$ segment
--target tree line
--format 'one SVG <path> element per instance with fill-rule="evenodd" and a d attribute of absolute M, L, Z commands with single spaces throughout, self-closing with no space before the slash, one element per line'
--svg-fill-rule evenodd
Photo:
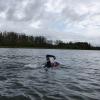
<path fill-rule="evenodd" d="M 25 47 L 40 48 L 49 48 L 64 49 L 88 49 L 86 50 L 91 49 L 98 49 L 99 51 L 100 47 L 94 47 L 90 44 L 86 42 L 73 42 L 75 43 L 71 42 L 67 42 L 67 43 L 60 40 L 52 41 L 53 40 L 48 40 L 46 37 L 42 36 L 28 36 L 24 34 L 20 33 L 12 32 L 0 32 L 0 47 Z"/>

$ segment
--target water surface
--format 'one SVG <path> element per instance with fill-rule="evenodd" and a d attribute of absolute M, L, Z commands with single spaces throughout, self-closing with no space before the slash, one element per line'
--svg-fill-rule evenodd
<path fill-rule="evenodd" d="M 50 100 L 100 100 L 100 51 L 77 50 L 59 50 L 51 49 L 53 50 L 47 49 L 17 49 L 9 48 L 3 49 L 5 48 L 0 48 L 0 100 Z M 61 67 L 60 65 L 59 68 L 50 69 L 46 72 L 43 67 L 43 63 L 45 63 L 45 55 L 47 54 L 52 54 L 56 56 L 58 61 L 61 63 Z"/>

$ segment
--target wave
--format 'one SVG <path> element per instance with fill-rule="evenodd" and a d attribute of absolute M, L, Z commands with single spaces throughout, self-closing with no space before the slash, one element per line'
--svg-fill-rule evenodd
<path fill-rule="evenodd" d="M 31 98 L 29 97 L 27 97 L 23 95 L 18 95 L 20 96 L 11 96 L 13 97 L 7 96 L 0 96 L 0 100 L 31 100 Z"/>

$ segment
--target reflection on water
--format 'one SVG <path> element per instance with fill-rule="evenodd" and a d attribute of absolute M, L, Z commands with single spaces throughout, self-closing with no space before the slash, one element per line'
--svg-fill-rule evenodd
<path fill-rule="evenodd" d="M 20 100 L 100 100 L 100 95 L 99 97 L 100 89 L 100 55 L 99 51 L 90 51 L 82 50 L 84 51 L 78 50 L 60 50 L 40 49 L 5 49 L 1 48 L 0 51 L 0 100 L 15 100 L 13 99 Z M 54 69 L 50 69 L 46 72 L 43 67 L 43 63 L 45 63 L 45 55 L 47 54 L 51 54 L 55 55 L 58 59 L 57 59 L 61 64 L 62 65 L 58 68 Z"/>

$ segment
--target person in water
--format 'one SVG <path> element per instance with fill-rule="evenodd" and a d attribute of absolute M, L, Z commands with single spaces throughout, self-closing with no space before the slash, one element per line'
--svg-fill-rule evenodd
<path fill-rule="evenodd" d="M 45 67 L 49 68 L 54 66 L 54 62 L 53 64 L 50 59 L 52 57 L 55 61 L 56 57 L 53 55 L 46 55 L 46 59 L 47 61 L 45 65 Z"/>

